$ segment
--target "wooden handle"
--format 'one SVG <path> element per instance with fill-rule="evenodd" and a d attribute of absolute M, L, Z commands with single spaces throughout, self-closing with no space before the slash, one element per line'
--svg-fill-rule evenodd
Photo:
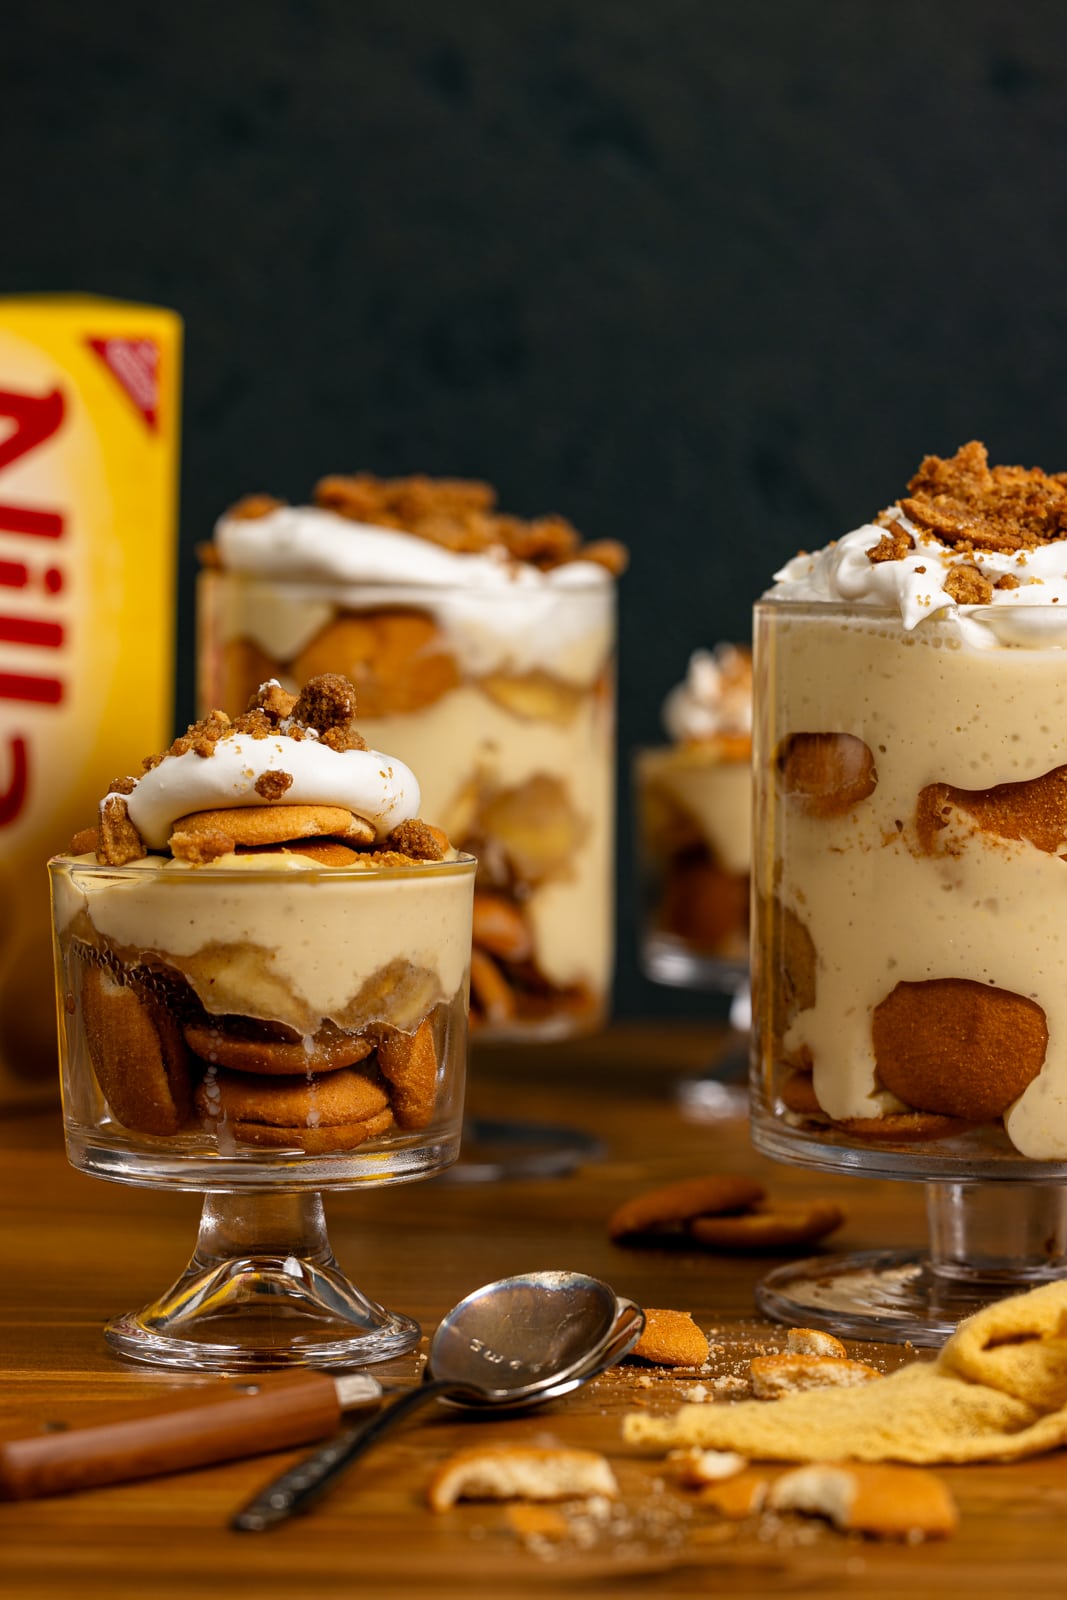
<path fill-rule="evenodd" d="M 181 1396 L 170 1409 L 84 1429 L 46 1433 L 0 1444 L 0 1499 L 26 1499 L 173 1472 L 308 1443 L 324 1438 L 339 1426 L 341 1409 L 334 1380 L 322 1374 L 305 1372 L 257 1381 L 253 1393 L 227 1392 L 222 1399 L 214 1391 L 206 1400 L 201 1390 Z"/>

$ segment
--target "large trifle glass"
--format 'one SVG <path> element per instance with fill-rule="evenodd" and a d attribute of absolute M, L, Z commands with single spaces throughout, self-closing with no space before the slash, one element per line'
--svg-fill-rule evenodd
<path fill-rule="evenodd" d="M 764 1307 L 789 1319 L 818 1313 L 881 1336 L 935 1340 L 982 1298 L 1067 1269 L 1067 913 L 1062 875 L 1067 835 L 1067 480 L 1017 468 L 989 468 L 983 447 L 972 443 L 948 461 L 929 457 L 899 503 L 817 555 L 795 558 L 756 610 L 754 1035 L 751 1102 L 755 1143 L 768 1154 L 818 1167 L 927 1181 L 931 1232 L 930 1258 L 812 1264 L 771 1275 L 761 1290 Z"/>

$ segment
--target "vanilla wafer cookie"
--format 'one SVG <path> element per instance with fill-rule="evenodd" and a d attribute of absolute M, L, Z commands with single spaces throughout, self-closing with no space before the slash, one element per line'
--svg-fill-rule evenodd
<path fill-rule="evenodd" d="M 138 992 L 132 984 L 120 982 L 106 965 L 86 965 L 83 971 L 80 1002 L 83 1027 L 96 1079 L 115 1119 L 131 1131 L 161 1136 L 175 1135 L 185 1124 L 190 1116 L 192 1090 L 188 1051 L 177 1021 L 147 993 Z"/>

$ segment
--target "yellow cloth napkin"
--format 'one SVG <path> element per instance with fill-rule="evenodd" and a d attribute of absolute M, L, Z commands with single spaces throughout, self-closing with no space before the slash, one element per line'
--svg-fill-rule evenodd
<path fill-rule="evenodd" d="M 848 1459 L 932 1464 L 1014 1458 L 1046 1451 L 1067 1443 L 1067 1279 L 993 1304 L 962 1323 L 933 1362 L 918 1362 L 856 1388 L 810 1390 L 769 1402 L 687 1404 L 667 1418 L 632 1413 L 623 1420 L 624 1438 L 630 1443 L 659 1450 L 689 1446 L 733 1450 L 757 1459 L 802 1461 Z"/>

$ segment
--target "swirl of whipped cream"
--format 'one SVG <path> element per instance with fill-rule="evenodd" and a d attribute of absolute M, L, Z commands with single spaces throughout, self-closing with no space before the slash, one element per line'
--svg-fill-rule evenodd
<path fill-rule="evenodd" d="M 149 848 L 164 849 L 177 819 L 197 811 L 267 805 L 332 805 L 346 808 L 372 825 L 380 839 L 401 822 L 419 815 L 420 785 L 411 770 L 399 760 L 373 750 L 335 751 L 310 733 L 300 741 L 279 733 L 256 739 L 238 733 L 219 739 L 208 757 L 191 751 L 166 757 L 140 778 L 127 798 L 128 816 Z M 276 802 L 263 798 L 254 785 L 266 773 L 286 773 L 293 782 Z"/>
<path fill-rule="evenodd" d="M 215 542 L 224 570 L 241 575 L 250 584 L 241 615 L 240 630 L 273 658 L 281 647 L 291 659 L 318 633 L 339 605 L 359 610 L 369 605 L 412 604 L 415 589 L 419 604 L 433 615 L 462 667 L 473 675 L 502 670 L 549 670 L 567 681 L 592 682 L 611 650 L 614 578 L 602 564 L 577 559 L 546 571 L 513 558 L 501 545 L 484 552 L 454 552 L 412 533 L 358 522 L 314 506 L 283 506 L 257 518 L 223 516 L 215 527 Z"/>
<path fill-rule="evenodd" d="M 611 584 L 611 575 L 597 563 L 577 560 L 545 572 L 529 563 L 514 560 L 502 545 L 483 552 L 457 552 L 405 531 L 358 522 L 315 506 L 282 506 L 255 518 L 223 516 L 215 526 L 215 543 L 225 569 L 263 578 L 367 584 L 410 584 L 430 588 L 457 586 L 487 590 Z"/>
<path fill-rule="evenodd" d="M 752 728 L 752 696 L 751 663 L 749 653 L 731 644 L 719 643 L 713 651 L 698 648 L 690 657 L 685 679 L 671 690 L 664 701 L 661 716 L 667 735 L 676 742 L 695 742 L 721 735 L 748 735 Z"/>
<path fill-rule="evenodd" d="M 888 527 L 866 524 L 814 553 L 797 555 L 775 574 L 775 583 L 763 598 L 773 601 L 851 602 L 895 610 L 909 632 L 930 617 L 953 628 L 971 646 L 1061 647 L 1067 644 L 1067 541 L 1055 541 L 1019 552 L 985 551 L 961 554 L 911 522 L 898 508 L 891 508 L 886 517 L 914 538 L 914 547 L 898 559 L 871 562 L 867 553 L 883 539 Z M 976 567 L 994 584 L 989 601 L 979 604 L 961 604 L 943 587 L 950 572 L 961 565 Z M 996 588 L 1000 577 L 1011 577 L 1017 586 Z"/>

